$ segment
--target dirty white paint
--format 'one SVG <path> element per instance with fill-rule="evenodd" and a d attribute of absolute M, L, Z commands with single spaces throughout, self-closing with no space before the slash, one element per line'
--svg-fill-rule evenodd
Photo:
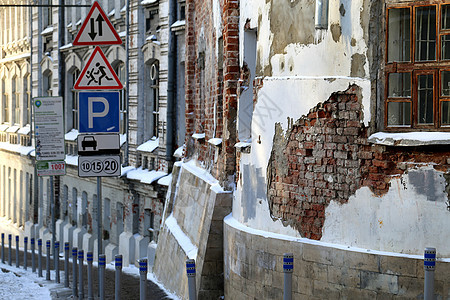
<path fill-rule="evenodd" d="M 321 241 L 346 245 L 356 247 L 410 254 L 423 254 L 424 247 L 435 247 L 440 257 L 450 257 L 450 230 L 450 214 L 446 208 L 445 180 L 442 172 L 435 171 L 431 166 L 424 166 L 415 170 L 411 170 L 400 177 L 393 177 L 390 182 L 391 186 L 387 194 L 377 198 L 367 187 L 359 189 L 354 196 L 350 197 L 348 203 L 342 204 L 331 202 L 326 209 L 325 216 L 325 222 Z M 426 182 L 427 178 L 434 177 L 428 184 L 421 184 L 422 175 Z"/>
<path fill-rule="evenodd" d="M 265 79 L 264 85 L 258 93 L 258 100 L 253 115 L 252 130 L 251 153 L 247 154 L 243 153 L 241 157 L 240 180 L 235 193 L 235 200 L 233 204 L 233 217 L 243 224 L 257 229 L 271 231 L 277 233 L 299 236 L 298 231 L 290 227 L 286 227 L 279 221 L 274 222 L 271 218 L 267 200 L 266 191 L 267 168 L 273 145 L 273 137 L 275 130 L 275 123 L 280 122 L 286 131 L 288 124 L 288 117 L 295 121 L 308 113 L 310 109 L 319 103 L 327 100 L 333 92 L 346 90 L 352 83 L 361 87 L 363 99 L 364 113 L 365 119 L 370 118 L 368 109 L 370 92 L 370 82 L 364 79 L 341 77 L 326 78 L 322 77 L 273 77 Z M 247 181 L 246 178 L 252 177 L 245 174 L 246 169 L 259 171 L 258 176 Z M 256 189 L 264 191 L 263 195 L 254 194 Z"/>

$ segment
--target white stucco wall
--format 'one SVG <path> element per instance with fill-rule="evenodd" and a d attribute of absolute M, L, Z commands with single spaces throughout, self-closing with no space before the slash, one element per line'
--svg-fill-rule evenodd
<path fill-rule="evenodd" d="M 450 214 L 447 210 L 445 187 L 446 183 L 442 172 L 436 171 L 430 164 L 410 170 L 402 176 L 394 177 L 390 180 L 390 190 L 384 195 L 378 198 L 366 187 L 359 189 L 354 196 L 350 197 L 348 203 L 342 204 L 332 201 L 326 209 L 322 241 L 379 250 L 411 254 L 422 254 L 425 247 L 435 247 L 441 256 L 450 256 L 450 233 L 447 229 L 450 225 Z"/>

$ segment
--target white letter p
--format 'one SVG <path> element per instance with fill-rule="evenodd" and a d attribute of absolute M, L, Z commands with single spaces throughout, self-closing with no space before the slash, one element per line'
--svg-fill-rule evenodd
<path fill-rule="evenodd" d="M 96 117 L 103 117 L 107 115 L 109 111 L 109 104 L 106 98 L 102 97 L 88 97 L 88 128 L 93 128 L 93 119 Z M 100 112 L 93 112 L 93 108 L 94 102 L 100 102 L 104 104 L 104 110 Z"/>

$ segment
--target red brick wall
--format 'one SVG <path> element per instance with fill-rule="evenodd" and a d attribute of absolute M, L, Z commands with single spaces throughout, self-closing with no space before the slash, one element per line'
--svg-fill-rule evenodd
<path fill-rule="evenodd" d="M 236 133 L 235 122 L 237 115 L 237 99 L 236 90 L 239 77 L 239 1 L 224 0 L 221 4 L 223 14 L 223 66 L 217 65 L 222 59 L 218 57 L 216 47 L 221 40 L 216 35 L 214 24 L 211 1 L 201 0 L 187 0 L 186 5 L 186 90 L 186 131 L 187 157 L 195 157 L 202 162 L 206 168 L 210 169 L 213 175 L 222 181 L 224 187 L 228 186 L 228 181 L 235 172 L 236 158 L 235 153 Z M 206 142 L 213 137 L 223 138 L 219 156 L 216 157 L 216 146 L 210 145 Z M 205 133 L 205 140 L 195 140 L 190 137 L 195 133 Z"/>
<path fill-rule="evenodd" d="M 325 209 L 332 199 L 345 204 L 351 195 L 355 194 L 356 190 L 363 186 L 368 186 L 375 195 L 382 195 L 388 191 L 390 179 L 394 176 L 403 174 L 407 168 L 423 162 L 433 162 L 436 169 L 445 170 L 450 167 L 447 163 L 450 151 L 430 148 L 396 147 L 375 146 L 368 143 L 368 129 L 362 122 L 361 99 L 358 99 L 358 87 L 352 86 L 346 92 L 334 93 L 326 103 L 321 103 L 290 127 L 285 135 L 279 123 L 276 127 L 274 146 L 268 166 L 268 194 L 269 204 L 272 215 L 297 228 L 303 237 L 320 240 L 325 219 Z"/>
<path fill-rule="evenodd" d="M 237 116 L 237 95 L 238 81 L 240 76 L 239 57 L 239 0 L 224 0 L 223 9 L 223 17 L 224 65 L 223 118 L 223 125 L 224 137 L 222 145 L 222 152 L 223 154 L 222 163 L 220 167 L 220 180 L 224 188 L 228 188 L 229 184 L 232 180 L 232 176 L 234 176 L 236 171 L 236 150 L 234 146 L 237 140 L 236 124 Z"/>

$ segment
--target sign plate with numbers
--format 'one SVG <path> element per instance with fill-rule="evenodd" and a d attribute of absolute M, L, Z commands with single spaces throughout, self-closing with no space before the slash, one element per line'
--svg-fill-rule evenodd
<path fill-rule="evenodd" d="M 115 177 L 121 175 L 120 155 L 103 155 L 101 156 L 78 156 L 78 175 L 81 177 Z"/>
<path fill-rule="evenodd" d="M 65 161 L 36 161 L 36 165 L 37 173 L 38 176 L 61 176 L 66 174 L 66 166 Z"/>

